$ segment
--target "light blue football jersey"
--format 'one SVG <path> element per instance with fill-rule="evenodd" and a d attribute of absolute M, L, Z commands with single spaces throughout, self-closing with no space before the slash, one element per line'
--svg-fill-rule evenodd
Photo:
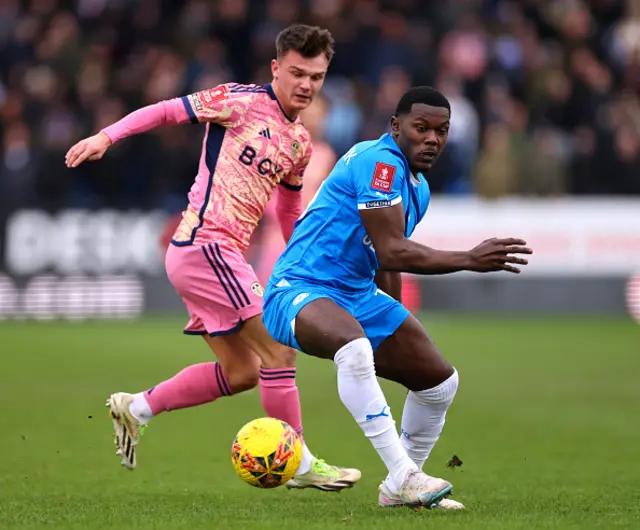
<path fill-rule="evenodd" d="M 402 202 L 405 214 L 405 236 L 410 237 L 416 226 L 426 213 L 430 199 L 430 190 L 427 181 L 421 174 L 412 175 L 407 160 L 391 136 L 386 133 L 377 140 L 362 142 L 355 145 L 339 160 L 303 214 L 296 223 L 294 232 L 284 252 L 276 263 L 269 284 L 274 285 L 283 280 L 303 280 L 345 291 L 356 291 L 371 288 L 375 272 L 379 268 L 373 244 L 366 232 L 360 216 L 359 210 L 388 207 Z"/>

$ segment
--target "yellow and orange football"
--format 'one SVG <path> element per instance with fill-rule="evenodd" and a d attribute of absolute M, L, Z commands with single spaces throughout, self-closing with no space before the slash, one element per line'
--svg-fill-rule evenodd
<path fill-rule="evenodd" d="M 267 417 L 253 420 L 242 427 L 235 438 L 232 448 L 232 460 L 234 468 L 239 477 L 250 485 L 261 488 L 274 488 L 284 484 L 292 478 L 300 466 L 302 455 L 302 442 L 295 430 L 287 422 Z"/>

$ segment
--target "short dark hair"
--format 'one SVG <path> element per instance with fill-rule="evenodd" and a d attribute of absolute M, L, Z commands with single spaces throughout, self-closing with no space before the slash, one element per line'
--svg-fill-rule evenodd
<path fill-rule="evenodd" d="M 276 39 L 276 45 L 277 57 L 280 58 L 286 54 L 290 50 L 296 51 L 306 58 L 313 58 L 323 53 L 330 62 L 334 54 L 334 40 L 330 32 L 317 26 L 311 26 L 300 24 L 296 24 L 286 28 L 279 33 Z"/>
<path fill-rule="evenodd" d="M 397 105 L 395 115 L 397 116 L 410 113 L 413 104 L 420 103 L 436 107 L 440 107 L 448 109 L 451 112 L 450 104 L 447 98 L 435 88 L 428 86 L 417 86 L 409 89 L 401 98 Z"/>

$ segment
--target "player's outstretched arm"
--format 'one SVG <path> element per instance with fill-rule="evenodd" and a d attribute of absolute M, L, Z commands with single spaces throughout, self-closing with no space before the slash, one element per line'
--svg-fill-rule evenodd
<path fill-rule="evenodd" d="M 526 265 L 528 261 L 518 255 L 530 255 L 532 251 L 523 240 L 514 238 L 500 239 L 495 238 L 484 241 L 469 251 L 446 251 L 433 249 L 410 240 L 404 236 L 405 225 L 403 205 L 400 203 L 390 207 L 359 210 L 364 226 L 373 243 L 380 268 L 385 270 L 427 275 L 436 274 L 446 274 L 466 270 L 478 272 L 506 271 L 519 274 L 520 268 L 516 265 Z"/>
<path fill-rule="evenodd" d="M 82 140 L 69 149 L 65 157 L 66 166 L 73 169 L 86 161 L 100 160 L 110 146 L 119 140 L 130 136 L 142 133 L 163 125 L 186 123 L 190 121 L 190 117 L 182 101 L 176 98 L 144 107 L 133 112 L 93 136 Z"/>

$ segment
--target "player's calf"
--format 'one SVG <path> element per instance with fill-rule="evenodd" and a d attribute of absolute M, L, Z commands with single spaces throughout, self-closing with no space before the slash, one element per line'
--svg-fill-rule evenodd
<path fill-rule="evenodd" d="M 438 386 L 454 374 L 455 369 L 441 354 L 420 322 L 413 315 L 409 315 L 395 332 L 388 336 L 377 348 L 375 354 L 376 373 L 381 377 L 398 383 L 413 391 L 421 391 Z"/>
<path fill-rule="evenodd" d="M 417 466 L 409 459 L 398 438 L 391 412 L 376 376 L 371 343 L 367 339 L 361 326 L 350 313 L 328 298 L 321 298 L 311 301 L 301 309 L 295 320 L 295 337 L 304 351 L 315 356 L 333 359 L 338 369 L 338 389 L 341 400 L 374 446 L 398 485 L 402 484 L 409 473 L 417 470 Z M 332 352 L 331 347 L 338 348 Z"/>
<path fill-rule="evenodd" d="M 259 377 L 260 393 L 263 406 L 268 416 L 277 418 L 287 422 L 302 436 L 302 423 L 298 389 L 296 385 L 295 351 L 275 341 L 268 333 L 262 322 L 261 314 L 247 320 L 238 334 L 241 340 L 260 358 L 262 365 L 259 370 Z M 303 459 L 303 468 L 308 469 L 311 463 L 308 459 Z"/>
<path fill-rule="evenodd" d="M 410 391 L 407 396 L 402 419 L 401 442 L 410 457 L 421 469 L 439 438 L 444 426 L 447 412 L 454 399 L 458 386 L 458 371 L 454 372 L 450 377 L 438 386 L 420 391 Z"/>
<path fill-rule="evenodd" d="M 247 370 L 232 372 L 227 376 L 228 383 L 232 394 L 236 394 L 250 390 L 258 386 L 260 379 L 260 372 L 258 367 L 247 367 Z"/>
<path fill-rule="evenodd" d="M 231 373 L 228 378 L 229 382 L 229 388 L 231 389 L 231 393 L 235 395 L 257 387 L 260 382 L 260 372 L 251 370 L 246 372 L 236 373 Z"/>
<path fill-rule="evenodd" d="M 386 339 L 376 351 L 376 366 L 378 375 L 402 384 L 409 388 L 403 412 L 401 431 L 401 443 L 410 458 L 421 469 L 439 438 L 444 426 L 447 412 L 455 397 L 459 382 L 458 372 L 441 355 L 420 323 L 413 316 L 409 316 L 396 332 Z M 393 481 L 390 475 L 384 483 L 389 487 Z"/>
<path fill-rule="evenodd" d="M 260 357 L 241 339 L 238 332 L 229 334 L 213 336 L 205 335 L 205 339 L 212 352 L 217 356 L 222 369 L 220 374 L 216 373 L 216 381 L 220 381 L 223 375 L 223 381 L 232 395 L 255 388 L 259 382 Z"/>

